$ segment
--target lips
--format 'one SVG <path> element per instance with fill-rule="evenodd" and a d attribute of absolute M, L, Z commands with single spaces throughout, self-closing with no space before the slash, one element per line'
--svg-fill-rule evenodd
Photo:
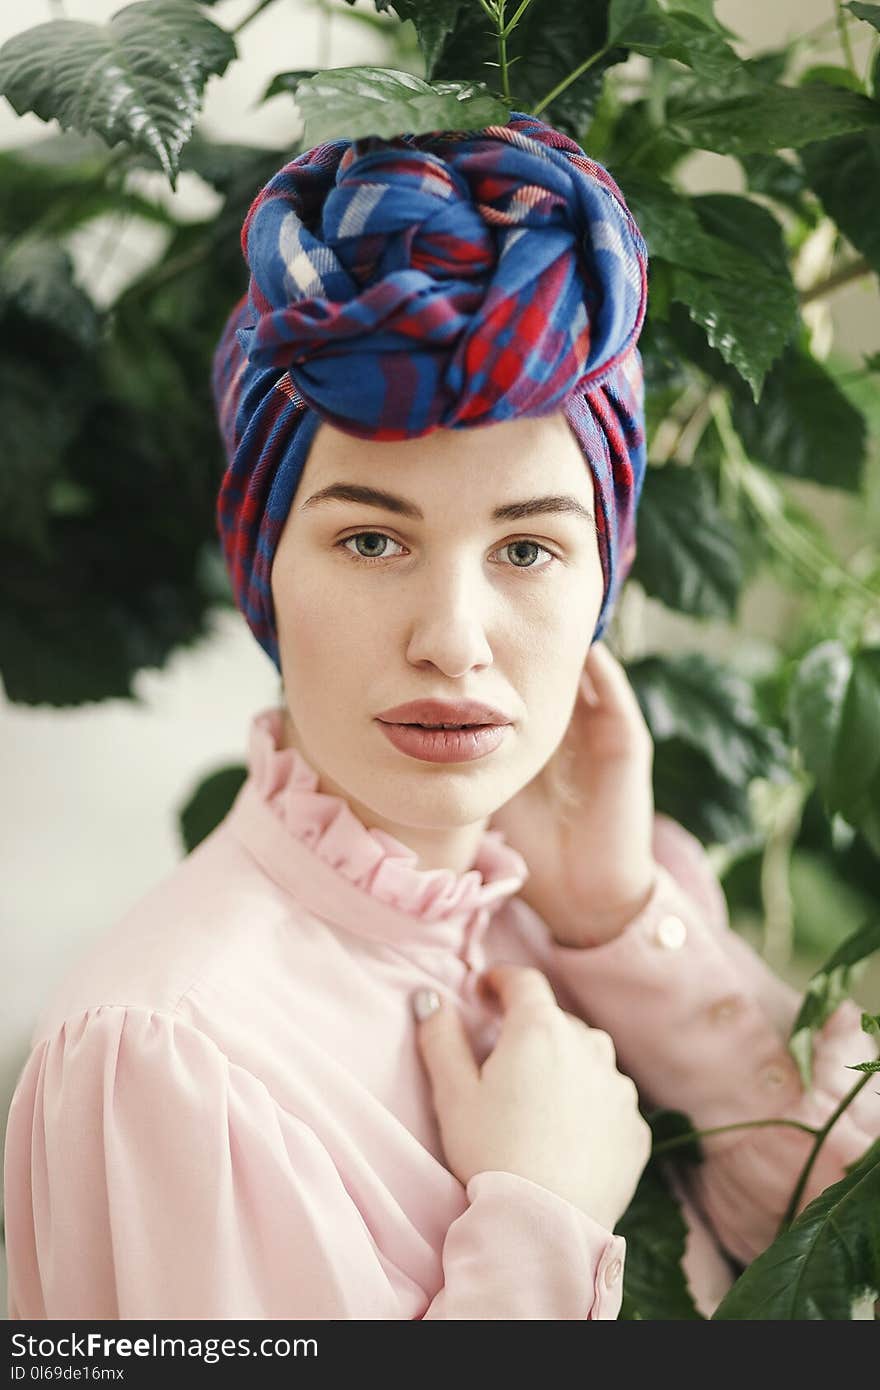
<path fill-rule="evenodd" d="M 442 725 L 484 727 L 488 725 L 505 725 L 513 722 L 505 712 L 498 708 L 476 700 L 448 701 L 433 699 L 421 699 L 396 706 L 382 712 L 376 717 L 381 722 L 389 724 L 437 726 Z"/>

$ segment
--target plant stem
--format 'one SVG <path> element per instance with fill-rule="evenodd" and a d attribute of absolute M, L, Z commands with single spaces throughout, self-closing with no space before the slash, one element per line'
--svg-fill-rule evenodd
<path fill-rule="evenodd" d="M 514 15 L 507 25 L 504 31 L 505 37 L 515 29 L 522 15 L 532 2 L 532 0 L 522 0 L 522 2 Z"/>
<path fill-rule="evenodd" d="M 873 272 L 873 267 L 866 258 L 861 257 L 840 268 L 818 284 L 800 293 L 798 302 L 803 306 L 817 299 L 821 298 L 844 285 L 862 276 Z"/>
<path fill-rule="evenodd" d="M 729 403 L 723 390 L 716 387 L 710 392 L 712 413 L 725 451 L 725 470 L 729 472 L 765 526 L 769 540 L 778 553 L 816 588 L 848 588 L 854 597 L 876 608 L 878 595 L 847 572 L 830 556 L 825 554 L 799 529 L 783 515 L 783 496 L 777 484 L 749 459 L 733 426 Z"/>
<path fill-rule="evenodd" d="M 805 1123 L 783 1118 L 775 1119 L 768 1119 L 734 1123 L 701 1130 L 695 1130 L 662 1142 L 652 1149 L 652 1156 L 658 1155 L 692 1141 L 693 1139 L 705 1137 L 733 1130 L 754 1127 L 779 1126 L 796 1128 L 815 1136 L 819 1133 L 815 1128 Z"/>
<path fill-rule="evenodd" d="M 847 66 L 852 74 L 856 76 L 853 52 L 845 16 L 838 0 L 832 0 L 836 12 L 835 17 L 842 52 Z"/>
<path fill-rule="evenodd" d="M 787 1230 L 794 1218 L 803 1192 L 821 1146 L 836 1121 L 873 1074 L 866 1071 L 842 1099 L 832 1114 L 816 1135 L 814 1144 L 799 1178 L 779 1228 L 776 1234 L 777 1238 Z"/>
<path fill-rule="evenodd" d="M 761 858 L 760 886 L 764 912 L 764 928 L 762 954 L 770 966 L 779 973 L 790 963 L 794 942 L 794 910 L 791 887 L 791 858 L 802 820 L 806 801 L 813 785 L 811 778 L 803 777 L 780 790 Z"/>
<path fill-rule="evenodd" d="M 505 101 L 509 104 L 511 100 L 509 80 L 509 71 L 507 53 L 507 41 L 508 31 L 504 24 L 504 18 L 505 0 L 499 0 L 498 26 L 498 42 L 499 62 L 502 81 L 502 89 Z"/>
<path fill-rule="evenodd" d="M 537 116 L 569 86 L 609 51 L 608 46 L 605 45 L 581 64 L 559 83 L 534 106 L 530 114 Z"/>
<path fill-rule="evenodd" d="M 258 0 L 258 2 L 251 11 L 248 12 L 238 24 L 234 26 L 230 32 L 235 36 L 241 32 L 270 5 L 274 3 L 274 0 Z"/>

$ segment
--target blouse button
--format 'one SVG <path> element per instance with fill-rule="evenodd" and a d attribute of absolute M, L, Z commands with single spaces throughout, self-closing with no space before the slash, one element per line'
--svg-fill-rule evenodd
<path fill-rule="evenodd" d="M 787 1071 L 782 1065 L 776 1064 L 772 1064 L 763 1070 L 761 1077 L 762 1084 L 768 1088 L 776 1089 L 783 1085 L 787 1078 Z"/>
<path fill-rule="evenodd" d="M 607 1288 L 613 1287 L 620 1278 L 622 1269 L 622 1261 L 618 1258 L 614 1258 L 606 1267 L 604 1273 L 604 1282 Z"/>
<path fill-rule="evenodd" d="M 728 1020 L 737 1013 L 740 1002 L 740 996 L 730 995 L 721 999 L 711 1006 L 709 1012 L 710 1018 L 715 1022 L 723 1022 Z"/>
<path fill-rule="evenodd" d="M 684 945 L 687 934 L 687 929 L 680 916 L 670 915 L 662 919 L 656 929 L 656 939 L 659 945 L 669 950 L 677 950 Z"/>

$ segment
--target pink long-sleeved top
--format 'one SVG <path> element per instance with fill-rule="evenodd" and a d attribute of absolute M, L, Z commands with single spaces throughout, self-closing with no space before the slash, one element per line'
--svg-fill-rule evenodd
<path fill-rule="evenodd" d="M 474 990 L 479 971 L 495 959 L 538 966 L 549 978 L 560 1006 L 612 1034 L 619 1067 L 634 1079 L 644 1102 L 684 1110 L 700 1128 L 774 1116 L 821 1123 L 854 1081 L 846 1066 L 873 1054 L 854 1003 L 843 1003 L 818 1036 L 813 1090 L 804 1093 L 784 1040 L 800 999 L 729 926 L 724 896 L 699 841 L 668 816 L 655 817 L 654 852 L 661 870 L 650 902 L 613 941 L 591 948 L 563 947 L 517 894 L 529 872 L 521 855 L 491 828 L 470 871 L 426 870 L 402 842 L 359 821 L 344 798 L 319 792 L 316 772 L 297 751 L 280 748 L 281 713 L 271 708 L 253 717 L 247 778 L 225 821 L 99 941 L 57 990 L 37 1026 L 11 1105 L 4 1158 L 10 1319 L 616 1319 L 620 1310 L 626 1241 L 568 1201 L 522 1175 L 487 1169 L 463 1184 L 445 1165 L 428 1079 L 417 1048 L 409 995 L 417 985 L 433 986 L 460 1009 L 480 1063 L 498 1038 L 499 1014 Z M 769 1244 L 809 1150 L 810 1136 L 792 1127 L 739 1129 L 704 1141 L 705 1163 L 674 1176 L 688 1225 L 684 1270 L 700 1311 L 710 1314 L 735 1276 L 725 1251 L 746 1263 Z M 844 1172 L 880 1132 L 880 1097 L 867 1086 L 833 1128 L 806 1188 L 802 1205 Z"/>

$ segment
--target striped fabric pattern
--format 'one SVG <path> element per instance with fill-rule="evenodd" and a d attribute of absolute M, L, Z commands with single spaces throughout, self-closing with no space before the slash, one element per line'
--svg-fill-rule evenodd
<path fill-rule="evenodd" d="M 217 498 L 217 524 L 236 600 L 260 645 L 281 671 L 270 583 L 274 554 L 316 430 L 323 419 L 358 438 L 397 440 L 563 410 L 592 473 L 605 593 L 593 641 L 601 638 L 635 553 L 635 518 L 645 470 L 644 384 L 637 343 L 647 304 L 647 247 L 613 177 L 567 136 L 528 113 L 512 112 L 506 126 L 322 143 L 287 162 L 256 196 L 242 226 L 241 245 L 250 274 L 248 290 L 232 308 L 213 357 L 212 386 L 227 465 Z"/>

